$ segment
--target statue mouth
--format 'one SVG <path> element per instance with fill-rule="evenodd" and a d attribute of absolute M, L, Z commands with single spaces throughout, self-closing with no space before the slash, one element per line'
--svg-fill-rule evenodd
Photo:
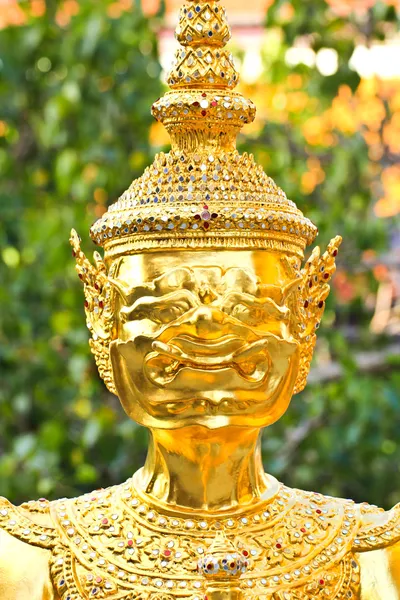
<path fill-rule="evenodd" d="M 180 371 L 186 369 L 213 372 L 233 369 L 238 375 L 249 383 L 260 383 L 268 373 L 269 367 L 269 360 L 267 348 L 269 343 L 268 336 L 249 343 L 236 335 L 226 335 L 213 340 L 200 340 L 187 335 L 181 335 L 166 342 L 158 340 L 152 342 L 152 352 L 148 354 L 145 360 L 145 368 L 149 378 L 160 385 L 164 385 L 173 381 Z"/>
<path fill-rule="evenodd" d="M 284 384 L 288 370 L 297 364 L 297 342 L 266 332 L 261 337 L 250 331 L 236 332 L 211 332 L 210 339 L 201 338 L 188 332 L 177 332 L 170 329 L 153 338 L 138 336 L 131 340 L 114 342 L 112 346 L 113 366 L 118 376 L 122 396 L 125 392 L 124 387 L 127 383 L 135 402 L 139 399 L 145 410 L 156 414 L 161 407 L 170 415 L 183 417 L 187 411 L 197 417 L 204 415 L 221 417 L 249 410 L 260 404 L 266 405 Z"/>

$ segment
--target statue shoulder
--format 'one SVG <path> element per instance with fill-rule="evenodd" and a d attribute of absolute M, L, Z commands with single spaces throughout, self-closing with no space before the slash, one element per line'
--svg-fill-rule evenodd
<path fill-rule="evenodd" d="M 359 507 L 361 517 L 359 530 L 353 544 L 353 549 L 360 566 L 362 597 L 383 600 L 400 597 L 400 503 L 388 511 L 362 503 Z"/>
<path fill-rule="evenodd" d="M 366 552 L 389 547 L 400 543 L 400 503 L 396 505 L 391 509 L 386 511 L 374 505 L 364 503 L 357 506 L 360 516 L 360 525 L 353 544 L 355 552 Z"/>
<path fill-rule="evenodd" d="M 11 536 L 20 540 L 28 545 L 32 545 L 44 549 L 50 549 L 57 541 L 57 533 L 51 517 L 51 513 L 52 503 L 44 499 L 26 502 L 17 507 L 11 504 L 7 499 L 0 497 L 0 529 L 6 532 Z"/>
<path fill-rule="evenodd" d="M 80 519 L 84 521 L 86 516 L 89 511 L 87 507 L 98 508 L 100 503 L 102 508 L 111 507 L 119 500 L 124 484 L 117 486 L 98 490 L 81 496 L 68 499 L 64 498 L 49 502 L 46 498 L 25 502 L 18 506 L 14 506 L 7 499 L 0 497 L 0 530 L 29 546 L 33 546 L 40 549 L 53 551 L 53 549 L 61 545 L 68 546 L 68 539 L 73 535 L 74 529 L 71 522 Z"/>
<path fill-rule="evenodd" d="M 64 569 L 64 557 L 73 554 L 74 544 L 78 544 L 80 540 L 76 534 L 72 522 L 77 514 L 84 518 L 88 501 L 98 509 L 97 495 L 103 506 L 107 498 L 107 506 L 112 507 L 116 494 L 120 494 L 120 486 L 69 499 L 62 499 L 51 502 L 43 498 L 16 506 L 0 496 L 0 600 L 55 600 L 54 580 L 59 588 L 65 585 L 63 573 Z"/>
<path fill-rule="evenodd" d="M 35 512 L 23 505 L 17 508 L 5 499 L 0 497 L 0 600 L 28 599 L 33 600 L 52 600 L 54 596 L 50 576 L 51 543 L 54 538 L 54 529 L 51 525 L 46 511 L 41 512 L 38 506 L 40 518 L 34 519 Z"/>
<path fill-rule="evenodd" d="M 297 506 L 305 507 L 305 513 L 324 522 L 332 515 L 336 526 L 341 528 L 344 533 L 340 537 L 351 541 L 351 547 L 353 552 L 361 553 L 388 547 L 400 543 L 400 503 L 387 511 L 374 505 L 366 503 L 358 504 L 351 500 L 331 497 L 316 493 L 297 490 L 290 490 L 296 496 Z"/>
<path fill-rule="evenodd" d="M 359 582 L 361 590 L 361 597 L 376 600 L 387 600 L 391 598 L 400 598 L 400 503 L 387 511 L 367 503 L 357 504 L 350 500 L 335 498 L 297 490 L 292 490 L 296 498 L 295 510 L 308 518 L 304 528 L 308 543 L 313 535 L 314 540 L 321 539 L 319 549 L 325 553 L 328 549 L 334 565 L 339 560 L 347 563 L 355 582 Z M 323 537 L 324 526 L 327 536 Z M 299 535 L 297 531 L 294 535 Z"/>

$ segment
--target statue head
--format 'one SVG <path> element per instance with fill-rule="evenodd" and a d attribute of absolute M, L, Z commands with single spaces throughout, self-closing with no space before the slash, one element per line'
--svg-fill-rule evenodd
<path fill-rule="evenodd" d="M 79 276 L 84 283 L 87 323 L 92 335 L 90 343 L 101 375 L 110 391 L 117 393 L 127 414 L 138 422 L 151 428 L 175 429 L 196 424 L 212 429 L 233 425 L 258 429 L 276 421 L 286 410 L 293 394 L 302 390 L 306 382 L 318 328 L 323 313 L 340 237 L 333 239 L 322 257 L 317 247 L 302 269 L 305 247 L 314 241 L 317 229 L 247 154 L 239 155 L 235 146 L 236 135 L 244 123 L 254 120 L 255 106 L 233 90 L 238 79 L 231 56 L 223 49 L 230 35 L 223 10 L 216 0 L 195 3 L 189 0 L 182 9 L 176 35 L 181 45 L 168 81 L 172 89 L 153 105 L 153 115 L 165 125 L 172 139 L 172 152 L 157 155 L 154 162 L 91 229 L 92 240 L 104 248 L 104 260 L 96 251 L 93 266 L 83 254 L 77 234 L 73 231 L 71 239 Z"/>

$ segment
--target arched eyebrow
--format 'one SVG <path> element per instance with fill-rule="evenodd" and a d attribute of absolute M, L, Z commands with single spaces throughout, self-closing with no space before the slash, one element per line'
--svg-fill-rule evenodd
<path fill-rule="evenodd" d="M 109 278 L 110 283 L 119 293 L 126 305 L 131 305 L 138 299 L 145 296 L 152 296 L 159 297 L 178 289 L 192 289 L 195 280 L 192 269 L 185 267 L 178 267 L 162 274 L 153 280 L 140 285 L 130 287 L 121 280 Z"/>
<path fill-rule="evenodd" d="M 287 306 L 278 304 L 270 297 L 255 297 L 254 295 L 242 292 L 230 292 L 224 296 L 223 302 L 221 304 L 222 309 L 227 308 L 228 304 L 232 306 L 237 306 L 238 304 L 242 304 L 248 307 L 260 310 L 267 315 L 278 320 L 284 320 L 289 318 L 289 309 Z"/>
<path fill-rule="evenodd" d="M 160 307 L 166 308 L 170 306 L 174 306 L 185 301 L 189 308 L 190 309 L 198 305 L 199 303 L 195 295 L 187 289 L 176 289 L 160 296 L 142 296 L 133 301 L 132 305 L 126 305 L 120 310 L 120 314 L 123 321 L 129 321 L 148 317 L 151 315 L 152 311 Z"/>
<path fill-rule="evenodd" d="M 221 303 L 222 308 L 227 308 L 228 304 L 234 305 L 243 304 L 248 307 L 260 310 L 267 315 L 280 321 L 290 319 L 290 309 L 288 305 L 288 300 L 298 286 L 298 279 L 296 278 L 288 283 L 284 286 L 280 286 L 272 284 L 260 284 L 257 289 L 258 293 L 254 294 L 240 291 L 228 292 L 224 297 Z"/>
<path fill-rule="evenodd" d="M 299 281 L 297 276 L 284 285 L 262 283 L 259 277 L 255 275 L 252 271 L 238 267 L 232 267 L 225 272 L 223 276 L 223 284 L 228 288 L 236 287 L 237 291 L 245 294 L 249 294 L 258 298 L 271 298 L 276 304 L 281 306 L 286 302 L 288 298 L 294 291 L 298 285 Z"/>
<path fill-rule="evenodd" d="M 240 267 L 232 267 L 227 269 L 223 275 L 222 280 L 223 285 L 229 287 L 236 286 L 240 283 L 241 291 L 249 293 L 255 295 L 259 286 L 259 279 L 253 272 L 248 269 L 244 269 Z"/>
<path fill-rule="evenodd" d="M 186 289 L 191 289 L 195 282 L 195 276 L 193 270 L 187 267 L 178 267 L 169 271 L 168 271 L 157 278 L 152 282 L 155 292 L 159 295 L 163 295 L 174 290 L 185 288 Z"/>
<path fill-rule="evenodd" d="M 271 284 L 259 284 L 259 290 L 260 296 L 264 298 L 267 297 L 273 299 L 277 304 L 281 306 L 285 305 L 288 299 L 294 292 L 297 288 L 299 284 L 300 278 L 295 278 L 288 282 L 286 285 L 282 286 Z"/>

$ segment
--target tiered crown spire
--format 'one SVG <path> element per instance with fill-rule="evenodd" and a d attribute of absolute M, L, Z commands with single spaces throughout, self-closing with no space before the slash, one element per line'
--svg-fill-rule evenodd
<path fill-rule="evenodd" d="M 254 160 L 252 155 L 239 155 L 236 149 L 236 137 L 243 125 L 255 119 L 255 105 L 234 90 L 239 78 L 232 57 L 225 48 L 231 34 L 227 23 L 225 10 L 217 0 L 187 0 L 181 9 L 176 34 L 180 46 L 176 52 L 173 66 L 167 79 L 171 89 L 152 105 L 152 115 L 165 126 L 171 137 L 172 152 L 157 155 L 154 162 L 91 229 L 92 240 L 104 247 L 106 259 L 111 260 L 125 254 L 170 249 L 205 248 L 214 249 L 233 248 L 238 249 L 263 248 L 286 252 L 302 257 L 305 246 L 315 240 L 316 228 L 273 181 Z"/>
<path fill-rule="evenodd" d="M 171 137 L 172 147 L 186 151 L 193 150 L 200 146 L 234 151 L 237 134 L 243 125 L 254 120 L 256 110 L 254 104 L 238 93 L 232 91 L 239 79 L 231 53 L 224 48 L 232 35 L 226 19 L 226 10 L 220 6 L 219 0 L 198 1 L 190 0 L 181 7 L 179 23 L 174 33 L 181 46 L 176 50 L 174 63 L 166 81 L 172 90 L 152 106 L 153 116 L 165 125 Z"/>
<path fill-rule="evenodd" d="M 174 35 L 183 48 L 176 51 L 175 63 L 168 77 L 168 83 L 171 88 L 188 87 L 234 88 L 238 81 L 238 74 L 235 68 L 232 55 L 223 49 L 231 36 L 230 28 L 226 20 L 226 12 L 224 8 L 220 7 L 218 1 L 210 2 L 203 1 L 197 2 L 191 1 L 181 8 L 179 22 Z"/>

